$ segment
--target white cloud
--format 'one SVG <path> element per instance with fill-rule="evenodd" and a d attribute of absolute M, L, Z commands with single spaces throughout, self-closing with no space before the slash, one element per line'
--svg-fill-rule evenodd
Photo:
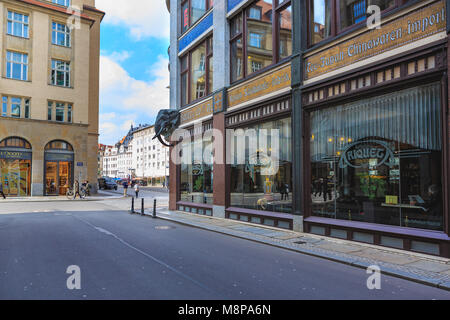
<path fill-rule="evenodd" d="M 145 37 L 168 38 L 170 33 L 170 20 L 168 11 L 164 0 L 128 0 L 124 1 L 110 0 L 96 0 L 96 6 L 97 8 L 106 12 L 104 23 L 108 23 L 116 25 L 120 25 L 128 27 L 132 36 L 137 39 Z"/>
<path fill-rule="evenodd" d="M 100 61 L 100 138 L 102 143 L 113 144 L 122 138 L 130 128 L 131 124 L 136 125 L 146 122 L 146 119 L 154 119 L 161 108 L 165 109 L 169 108 L 169 91 L 167 87 L 169 83 L 168 59 L 160 55 L 154 64 L 149 67 L 149 81 L 138 80 L 132 77 L 119 63 L 121 59 L 125 58 L 130 55 L 125 52 L 116 52 L 109 55 L 101 54 Z"/>

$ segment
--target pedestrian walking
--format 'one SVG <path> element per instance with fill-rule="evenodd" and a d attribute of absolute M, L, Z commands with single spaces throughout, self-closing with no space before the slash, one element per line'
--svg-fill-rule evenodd
<path fill-rule="evenodd" d="M 138 196 L 139 194 L 139 189 L 140 191 L 139 185 L 137 182 L 134 187 L 135 195 L 136 199 L 140 196 Z"/>
<path fill-rule="evenodd" d="M 6 199 L 6 195 L 5 197 L 3 190 L 3 186 L 0 180 L 0 193 L 4 199 Z"/>
<path fill-rule="evenodd" d="M 124 189 L 124 197 L 127 197 L 128 186 L 128 182 L 126 181 L 125 180 L 122 184 Z"/>

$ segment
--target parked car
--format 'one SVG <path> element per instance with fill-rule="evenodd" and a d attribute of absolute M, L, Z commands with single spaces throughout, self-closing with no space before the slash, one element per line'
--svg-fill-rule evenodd
<path fill-rule="evenodd" d="M 112 179 L 108 177 L 104 177 L 98 179 L 99 188 L 102 189 L 106 190 L 111 189 L 117 190 L 117 183 Z"/>

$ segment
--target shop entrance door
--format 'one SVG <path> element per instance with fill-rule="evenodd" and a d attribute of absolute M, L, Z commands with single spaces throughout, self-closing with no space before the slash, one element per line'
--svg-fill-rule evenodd
<path fill-rule="evenodd" d="M 46 161 L 46 195 L 65 195 L 68 189 L 72 184 L 72 168 L 73 162 L 63 161 Z"/>
<path fill-rule="evenodd" d="M 58 163 L 56 162 L 46 162 L 46 180 L 45 178 L 46 184 L 46 195 L 58 195 L 58 184 L 57 186 L 58 178 Z"/>

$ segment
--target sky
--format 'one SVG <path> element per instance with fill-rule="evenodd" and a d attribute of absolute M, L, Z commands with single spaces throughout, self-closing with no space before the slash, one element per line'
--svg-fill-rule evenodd
<path fill-rule="evenodd" d="M 96 8 L 106 12 L 101 28 L 100 87 L 100 132 L 99 143 L 113 145 L 126 135 L 132 124 L 135 126 L 141 124 L 153 124 L 159 110 L 169 108 L 169 75 L 168 66 L 169 60 L 167 51 L 169 46 L 169 15 L 164 0 L 129 0 L 125 1 L 113 0 L 96 0 Z"/>

